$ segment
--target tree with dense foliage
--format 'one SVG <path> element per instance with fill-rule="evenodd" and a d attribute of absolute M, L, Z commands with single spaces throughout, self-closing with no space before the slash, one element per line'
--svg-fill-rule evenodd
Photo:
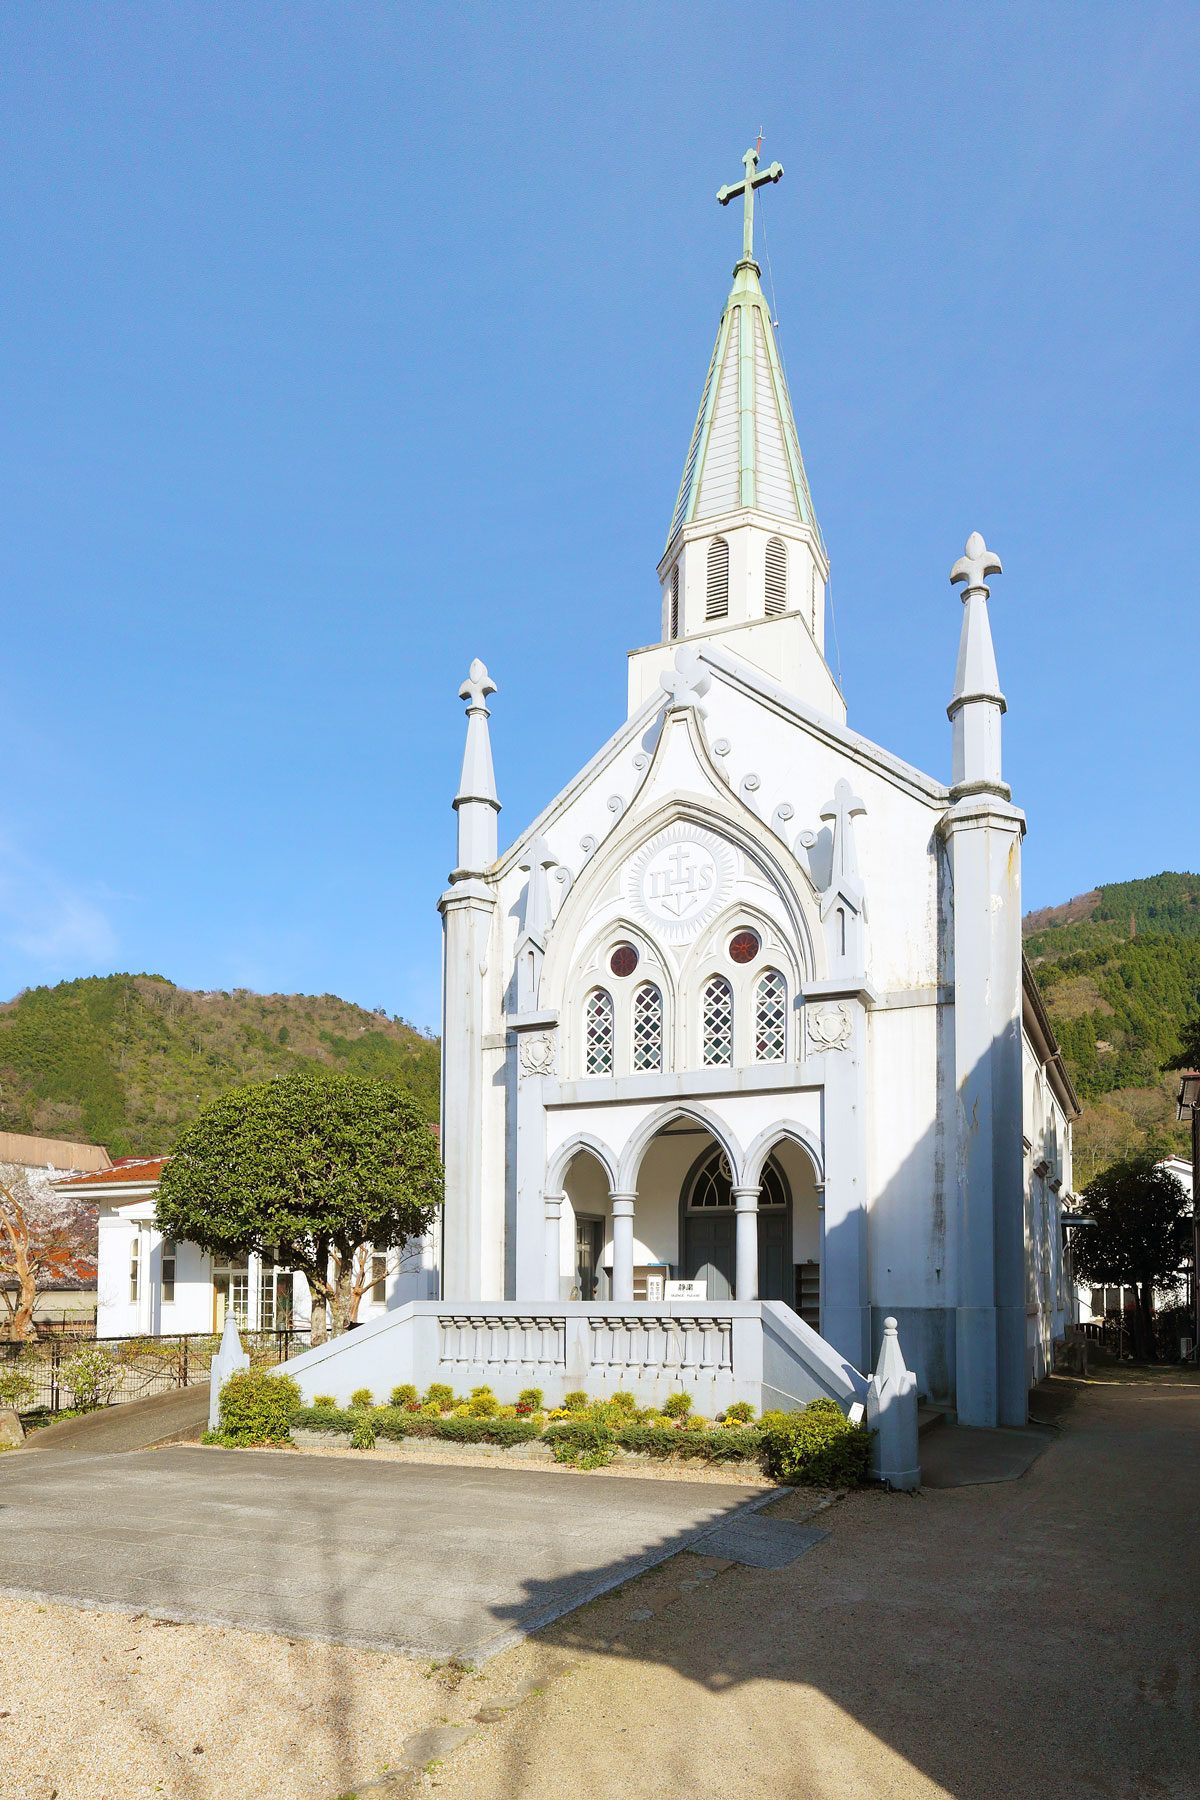
<path fill-rule="evenodd" d="M 428 1230 L 443 1200 L 443 1177 L 436 1139 L 419 1106 L 391 1082 L 368 1076 L 298 1074 L 229 1091 L 210 1104 L 181 1136 L 161 1179 L 156 1215 L 162 1233 L 222 1257 L 254 1251 L 273 1255 L 280 1265 L 304 1273 L 312 1296 L 313 1343 L 324 1341 L 327 1314 L 332 1335 L 342 1333 L 353 1316 L 356 1275 L 372 1251 L 387 1255 Z"/>
<path fill-rule="evenodd" d="M 1132 1286 L 1135 1294 L 1134 1355 L 1143 1360 L 1156 1360 L 1154 1321 L 1154 1289 L 1177 1275 L 1188 1254 L 1190 1231 L 1186 1193 L 1176 1178 L 1160 1165 L 1156 1151 L 1146 1151 L 1119 1159 L 1088 1183 L 1082 1194 L 1084 1211 L 1095 1223 L 1081 1226 L 1073 1232 L 1075 1273 L 1085 1280 L 1099 1284 Z"/>
<path fill-rule="evenodd" d="M 1182 1026 L 1180 1033 L 1180 1048 L 1178 1053 L 1167 1066 L 1171 1068 L 1192 1071 L 1200 1071 L 1200 1017 L 1189 1021 Z"/>
<path fill-rule="evenodd" d="M 34 1312 L 38 1289 L 52 1279 L 80 1278 L 86 1271 L 93 1274 L 95 1219 L 92 1211 L 56 1193 L 49 1173 L 16 1164 L 0 1164 L 0 1288 L 5 1310 L 0 1331 L 13 1341 L 35 1337 Z"/>

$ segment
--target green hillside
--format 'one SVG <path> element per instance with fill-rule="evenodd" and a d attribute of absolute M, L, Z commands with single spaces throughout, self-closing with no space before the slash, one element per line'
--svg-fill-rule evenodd
<path fill-rule="evenodd" d="M 1200 1016 L 1200 875 L 1165 873 L 1146 880 L 1112 884 L 1060 906 L 1026 916 L 1024 942 L 1084 1108 L 1075 1131 L 1077 1187 L 1115 1157 L 1153 1142 L 1187 1150 L 1187 1132 L 1176 1122 L 1173 1101 L 1178 1082 L 1167 1066 L 1179 1052 L 1181 1026 Z"/>
<path fill-rule="evenodd" d="M 169 1151 L 179 1131 L 208 1101 L 232 1086 L 314 1068 L 384 1076 L 412 1093 L 432 1121 L 438 1116 L 439 1044 L 406 1024 L 330 996 L 258 995 L 246 990 L 205 993 L 180 989 L 159 976 L 116 974 L 28 990 L 0 1007 L 0 1129 L 103 1143 L 114 1157 Z"/>

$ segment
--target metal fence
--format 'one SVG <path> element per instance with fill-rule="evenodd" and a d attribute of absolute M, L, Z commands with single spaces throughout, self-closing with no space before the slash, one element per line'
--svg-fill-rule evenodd
<path fill-rule="evenodd" d="M 106 1362 L 101 1366 L 109 1404 L 133 1400 L 209 1381 L 212 1360 L 220 1347 L 220 1337 L 212 1334 L 182 1334 L 168 1337 L 78 1338 L 56 1333 L 33 1341 L 0 1343 L 0 1378 L 17 1375 L 28 1385 L 16 1400 L 21 1412 L 44 1409 L 54 1413 L 74 1406 L 75 1359 L 82 1352 L 100 1351 Z M 273 1367 L 309 1346 L 309 1331 L 291 1328 L 274 1331 L 242 1331 L 241 1338 L 253 1367 Z"/>

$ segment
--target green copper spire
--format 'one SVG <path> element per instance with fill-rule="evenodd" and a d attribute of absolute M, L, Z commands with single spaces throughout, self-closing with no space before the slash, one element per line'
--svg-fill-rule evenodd
<path fill-rule="evenodd" d="M 734 270 L 734 283 L 723 312 L 668 537 L 668 546 L 682 526 L 739 510 L 756 510 L 785 521 L 808 526 L 819 535 L 768 305 L 759 282 L 760 270 L 753 257 L 754 190 L 782 178 L 783 168 L 777 161 L 758 174 L 759 149 L 751 148 L 742 157 L 746 172 L 742 182 L 720 188 L 716 197 L 721 206 L 744 195 L 742 256 Z"/>

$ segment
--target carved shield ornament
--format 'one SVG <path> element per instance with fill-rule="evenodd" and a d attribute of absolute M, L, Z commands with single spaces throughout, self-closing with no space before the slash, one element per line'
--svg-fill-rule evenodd
<path fill-rule="evenodd" d="M 820 1051 L 846 1049 L 850 1043 L 852 1034 L 852 1021 L 848 1010 L 843 1003 L 821 1006 L 806 1006 L 805 1013 L 809 1039 L 815 1050 Z"/>
<path fill-rule="evenodd" d="M 555 1038 L 553 1032 L 522 1034 L 519 1043 L 519 1060 L 523 1072 L 532 1075 L 548 1075 L 553 1072 L 556 1054 Z"/>
<path fill-rule="evenodd" d="M 681 821 L 656 836 L 634 856 L 627 873 L 627 897 L 636 916 L 661 939 L 673 942 L 687 941 L 712 920 L 729 899 L 737 873 L 733 849 L 713 833 Z"/>

